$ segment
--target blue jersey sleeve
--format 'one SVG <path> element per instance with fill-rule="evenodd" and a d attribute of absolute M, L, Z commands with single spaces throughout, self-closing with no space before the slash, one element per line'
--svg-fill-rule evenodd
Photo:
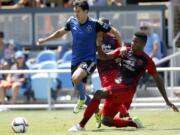
<path fill-rule="evenodd" d="M 110 32 L 111 28 L 112 27 L 108 24 L 104 23 L 100 21 L 97 21 L 96 24 L 96 32 L 100 32 L 100 31 L 108 33 L 106 32 Z"/>
<path fill-rule="evenodd" d="M 71 17 L 66 21 L 65 28 L 66 31 L 70 31 L 71 28 L 70 27 L 71 18 L 73 17 Z"/>

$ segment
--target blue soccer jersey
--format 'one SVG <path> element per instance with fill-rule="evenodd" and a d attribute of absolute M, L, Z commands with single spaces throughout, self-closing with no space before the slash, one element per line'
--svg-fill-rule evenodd
<path fill-rule="evenodd" d="M 74 17 L 73 16 L 69 18 L 65 26 L 65 30 L 70 31 L 71 31 L 73 39 L 72 54 L 72 60 L 71 64 L 74 65 L 76 65 L 84 61 L 91 61 L 96 62 L 96 33 L 100 31 L 107 32 L 109 32 L 111 29 L 112 28 L 108 25 L 104 23 L 101 23 L 94 19 L 90 18 L 83 24 L 80 24 L 78 20 Z"/>

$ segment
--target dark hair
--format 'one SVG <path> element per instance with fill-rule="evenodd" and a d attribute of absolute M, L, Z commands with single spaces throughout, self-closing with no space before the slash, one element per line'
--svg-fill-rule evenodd
<path fill-rule="evenodd" d="M 134 35 L 139 38 L 139 39 L 145 43 L 146 43 L 147 39 L 147 35 L 145 33 L 141 32 L 136 32 Z"/>
<path fill-rule="evenodd" d="M 4 38 L 4 34 L 1 30 L 0 33 L 0 38 Z"/>
<path fill-rule="evenodd" d="M 79 7 L 84 11 L 85 10 L 89 11 L 89 5 L 87 1 L 85 0 L 75 0 L 75 2 L 73 4 L 75 8 Z"/>

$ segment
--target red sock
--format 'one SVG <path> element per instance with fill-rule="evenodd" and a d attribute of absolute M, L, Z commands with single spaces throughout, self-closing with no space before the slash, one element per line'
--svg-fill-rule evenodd
<path fill-rule="evenodd" d="M 129 122 L 131 122 L 129 120 L 125 120 L 118 118 L 120 117 L 115 117 L 113 120 L 113 126 L 118 127 L 125 127 L 129 126 Z"/>
<path fill-rule="evenodd" d="M 100 103 L 100 99 L 93 98 L 87 107 L 84 113 L 84 116 L 80 123 L 80 126 L 83 127 L 84 127 L 93 114 L 98 108 Z"/>

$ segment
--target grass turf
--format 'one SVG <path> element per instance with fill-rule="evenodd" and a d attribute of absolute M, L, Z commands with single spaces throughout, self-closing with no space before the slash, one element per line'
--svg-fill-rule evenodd
<path fill-rule="evenodd" d="M 144 129 L 138 129 L 127 127 L 129 128 L 113 128 L 103 126 L 99 129 L 96 129 L 95 125 L 95 121 L 93 117 L 89 122 L 86 127 L 86 131 L 74 133 L 67 132 L 67 130 L 75 124 L 79 122 L 82 117 L 83 113 L 75 114 L 72 113 L 72 110 L 68 110 L 46 111 L 33 111 L 29 110 L 27 111 L 18 111 L 0 112 L 0 135 L 14 135 L 14 134 L 10 126 L 12 119 L 19 116 L 24 116 L 28 121 L 29 125 L 28 130 L 24 135 L 120 135 L 118 134 L 125 135 L 180 135 L 180 113 L 176 113 L 170 110 L 135 110 L 129 112 L 133 115 L 131 116 L 136 116 L 141 119 L 142 122 L 144 123 L 145 127 Z"/>

